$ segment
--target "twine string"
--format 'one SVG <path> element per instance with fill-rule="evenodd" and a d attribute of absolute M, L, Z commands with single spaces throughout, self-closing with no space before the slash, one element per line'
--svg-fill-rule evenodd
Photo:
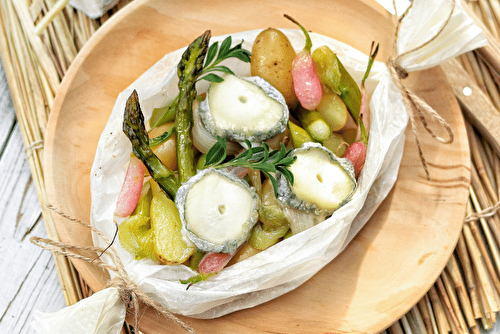
<path fill-rule="evenodd" d="M 33 153 L 33 152 L 44 147 L 44 143 L 43 140 L 40 140 L 33 142 L 31 145 L 25 148 L 25 153 L 28 159 Z"/>
<path fill-rule="evenodd" d="M 115 249 L 111 246 L 104 248 L 93 246 L 77 246 L 50 239 L 35 237 L 31 237 L 30 241 L 34 244 L 53 253 L 88 262 L 99 268 L 108 270 L 113 272 L 117 275 L 106 283 L 106 287 L 115 287 L 119 293 L 120 297 L 126 308 L 128 314 L 133 314 L 135 326 L 138 330 L 139 320 L 140 302 L 154 309 L 166 318 L 174 322 L 183 328 L 187 333 L 196 334 L 194 329 L 141 290 L 134 281 L 129 278 L 124 266 Z M 49 204 L 48 208 L 64 218 L 83 226 L 96 233 L 107 245 L 112 245 L 107 237 L 100 231 L 89 223 L 75 218 L 68 215 Z M 113 264 L 113 266 L 101 260 L 100 257 L 92 257 L 79 254 L 83 251 L 88 252 L 104 253 L 109 256 Z"/>
<path fill-rule="evenodd" d="M 496 204 L 492 206 L 475 213 L 470 214 L 465 217 L 464 222 L 466 223 L 478 220 L 484 218 L 488 218 L 492 217 L 499 212 L 500 208 L 500 201 L 496 203 Z"/>
<path fill-rule="evenodd" d="M 419 157 L 428 180 L 430 179 L 430 175 L 426 161 L 421 146 L 417 129 L 416 118 L 418 117 L 424 128 L 433 138 L 445 144 L 453 143 L 454 137 L 453 132 L 449 124 L 430 106 L 426 102 L 409 90 L 403 81 L 408 75 L 407 71 L 400 65 L 400 59 L 404 56 L 417 51 L 421 49 L 436 39 L 443 31 L 451 19 L 455 8 L 455 0 L 452 0 L 452 4 L 451 9 L 446 19 L 433 37 L 416 47 L 399 54 L 397 50 L 397 43 L 401 25 L 404 19 L 413 5 L 413 1 L 410 5 L 398 20 L 395 32 L 392 49 L 392 54 L 387 64 L 389 70 L 394 82 L 402 95 L 405 106 L 408 112 L 414 138 L 418 151 Z M 426 115 L 434 121 L 436 121 L 446 130 L 447 138 L 440 137 L 430 128 L 425 118 Z"/>

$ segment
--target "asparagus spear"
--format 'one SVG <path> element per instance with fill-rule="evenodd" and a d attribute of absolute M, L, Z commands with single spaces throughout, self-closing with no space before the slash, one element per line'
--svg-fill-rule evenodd
<path fill-rule="evenodd" d="M 144 118 L 140 106 L 137 92 L 134 90 L 127 101 L 124 114 L 123 126 L 123 130 L 131 142 L 134 155 L 142 161 L 153 178 L 173 200 L 179 187 L 179 183 L 174 173 L 165 166 L 153 152 L 149 146 L 149 138 L 144 123 Z"/>
<path fill-rule="evenodd" d="M 178 105 L 176 115 L 176 144 L 179 178 L 181 183 L 186 181 L 192 176 L 196 174 L 196 170 L 194 162 L 193 139 L 191 129 L 193 125 L 192 103 L 196 96 L 195 83 L 203 68 L 203 64 L 207 53 L 211 33 L 209 29 L 207 31 L 190 44 L 182 56 L 178 66 L 179 88 L 179 94 Z"/>

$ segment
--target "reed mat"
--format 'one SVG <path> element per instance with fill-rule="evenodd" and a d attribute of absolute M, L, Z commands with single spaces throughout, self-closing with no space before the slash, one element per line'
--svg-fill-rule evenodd
<path fill-rule="evenodd" d="M 480 90 L 480 96 L 469 100 L 462 90 L 457 88 L 455 80 L 450 82 L 464 113 L 470 143 L 472 167 L 470 193 L 466 217 L 481 213 L 481 219 L 464 219 L 463 229 L 454 252 L 442 273 L 426 295 L 406 314 L 382 333 L 396 334 L 425 333 L 480 333 L 482 329 L 491 329 L 497 321 L 500 308 L 500 215 L 498 209 L 500 193 L 500 122 L 490 123 L 500 119 L 500 4 L 498 0 L 478 0 L 463 2 L 470 13 L 488 34 L 490 45 L 463 55 L 443 66 L 447 73 L 455 74 L 468 82 L 470 88 Z M 0 0 L 0 51 L 22 135 L 30 168 L 41 206 L 49 239 L 58 239 L 54 224 L 48 211 L 44 183 L 43 158 L 45 129 L 57 89 L 68 68 L 81 48 L 101 25 L 111 16 L 132 0 L 123 0 L 114 8 L 98 20 L 91 20 L 81 12 L 67 5 L 68 0 Z M 69 306 L 93 293 L 67 258 L 55 255 L 54 259 L 66 302 Z M 131 327 L 125 324 L 122 333 L 135 333 Z"/>

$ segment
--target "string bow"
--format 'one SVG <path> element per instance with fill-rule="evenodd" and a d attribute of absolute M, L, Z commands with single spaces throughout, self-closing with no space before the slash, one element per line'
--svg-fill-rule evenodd
<path fill-rule="evenodd" d="M 398 20 L 395 33 L 392 50 L 392 54 L 388 61 L 387 65 L 394 82 L 401 93 L 409 116 L 411 125 L 421 162 L 428 180 L 430 179 L 427 163 L 422 151 L 417 129 L 417 125 L 416 118 L 418 118 L 428 133 L 435 139 L 445 144 L 453 143 L 454 138 L 453 131 L 448 123 L 430 106 L 423 100 L 414 93 L 410 91 L 403 81 L 408 75 L 407 71 L 400 65 L 400 59 L 404 56 L 417 51 L 421 49 L 436 39 L 449 22 L 453 14 L 455 7 L 455 0 L 452 0 L 452 4 L 451 9 L 447 18 L 433 37 L 424 43 L 412 49 L 399 54 L 397 50 L 397 44 L 400 28 L 404 18 L 412 7 L 413 3 L 409 6 L 405 12 Z M 438 123 L 447 131 L 447 138 L 443 138 L 435 134 L 429 126 L 425 116 Z"/>
<path fill-rule="evenodd" d="M 30 240 L 33 244 L 57 254 L 63 255 L 68 257 L 85 261 L 91 263 L 97 267 L 115 273 L 115 277 L 108 281 L 106 287 L 113 287 L 117 289 L 121 299 L 127 310 L 127 314 L 133 314 L 134 318 L 134 325 L 138 330 L 139 320 L 140 303 L 153 308 L 166 318 L 180 325 L 187 333 L 196 334 L 193 328 L 169 311 L 159 303 L 151 298 L 139 288 L 135 282 L 130 279 L 118 254 L 112 246 L 112 241 L 110 242 L 104 234 L 89 223 L 79 220 L 64 213 L 52 206 L 48 205 L 49 209 L 72 222 L 82 225 L 95 233 L 109 246 L 105 248 L 94 246 L 77 246 L 49 239 L 37 237 L 31 237 Z M 100 256 L 105 253 L 111 260 L 112 264 L 103 261 Z M 100 254 L 98 257 L 91 255 L 80 255 L 83 253 Z"/>

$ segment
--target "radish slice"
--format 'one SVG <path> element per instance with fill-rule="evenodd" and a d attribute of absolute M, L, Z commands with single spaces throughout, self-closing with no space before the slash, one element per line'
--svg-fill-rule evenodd
<path fill-rule="evenodd" d="M 130 215 L 136 207 L 139 201 L 144 181 L 144 165 L 139 159 L 133 156 L 130 161 L 122 187 L 118 197 L 115 213 L 116 216 L 122 218 Z"/>

